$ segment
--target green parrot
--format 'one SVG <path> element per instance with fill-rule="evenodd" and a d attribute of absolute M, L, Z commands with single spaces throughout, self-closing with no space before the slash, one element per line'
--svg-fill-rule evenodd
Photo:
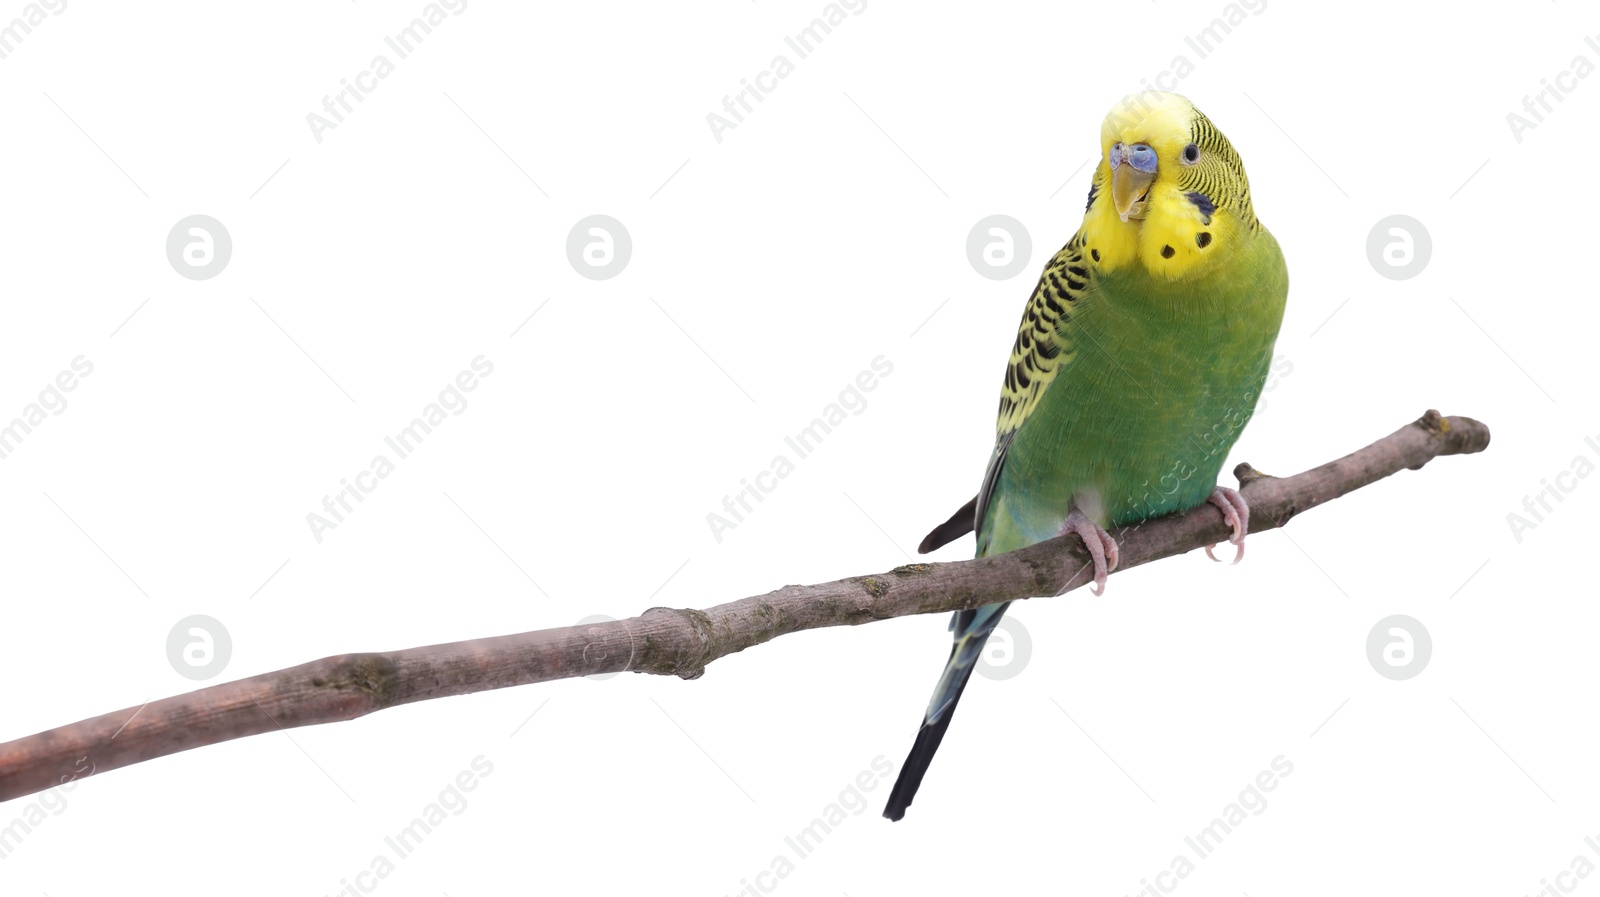
<path fill-rule="evenodd" d="M 1119 557 L 1110 529 L 1211 503 L 1218 508 L 1242 559 L 1249 507 L 1237 491 L 1217 485 L 1220 468 L 1258 402 L 1280 326 L 1288 288 L 1286 264 L 1277 242 L 1254 214 L 1246 174 L 1236 150 L 1210 120 L 1182 96 L 1150 90 L 1125 98 L 1111 110 L 1101 128 L 1102 158 L 1095 171 L 1081 228 L 1048 263 L 1025 309 L 1006 371 L 999 404 L 997 441 L 976 497 L 923 540 L 923 554 L 975 529 L 977 557 L 1012 551 L 1069 532 L 1082 537 L 1094 564 L 1094 593 L 1100 594 Z M 988 638 L 1009 604 L 997 603 L 953 615 L 951 653 L 883 814 L 892 821 L 903 818 L 950 723 L 954 709 Z"/>

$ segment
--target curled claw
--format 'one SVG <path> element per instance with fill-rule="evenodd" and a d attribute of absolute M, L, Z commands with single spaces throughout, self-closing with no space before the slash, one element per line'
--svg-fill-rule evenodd
<path fill-rule="evenodd" d="M 1091 556 L 1095 569 L 1092 591 L 1096 596 L 1103 595 L 1108 573 L 1116 568 L 1119 558 L 1119 548 L 1113 537 L 1103 528 L 1089 519 L 1080 511 L 1074 509 L 1062 524 L 1059 534 L 1075 533 L 1082 539 Z"/>
<path fill-rule="evenodd" d="M 1236 490 L 1217 485 L 1207 501 L 1220 509 L 1224 522 L 1233 529 L 1228 541 L 1237 547 L 1236 556 L 1232 564 L 1237 564 L 1243 558 L 1245 538 L 1248 530 L 1249 508 L 1241 493 Z M 1206 554 L 1214 561 L 1220 561 L 1212 551 L 1214 544 L 1205 547 Z"/>

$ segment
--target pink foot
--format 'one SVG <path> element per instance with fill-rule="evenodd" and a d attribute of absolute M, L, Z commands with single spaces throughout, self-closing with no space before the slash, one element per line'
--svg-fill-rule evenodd
<path fill-rule="evenodd" d="M 1236 556 L 1232 563 L 1236 564 L 1243 558 L 1245 537 L 1248 530 L 1249 512 L 1248 504 L 1239 491 L 1217 485 L 1208 499 L 1209 503 L 1218 507 L 1221 511 L 1225 522 L 1232 528 L 1233 532 L 1228 541 L 1237 547 Z M 1214 544 L 1205 548 L 1206 554 L 1214 561 L 1220 561 L 1212 552 Z"/>
<path fill-rule="evenodd" d="M 1074 508 L 1063 523 L 1058 534 L 1076 533 L 1083 541 L 1090 554 L 1095 568 L 1093 592 L 1097 597 L 1103 594 L 1108 573 L 1118 565 L 1119 549 L 1117 543 L 1106 530 L 1087 518 L 1081 511 Z"/>

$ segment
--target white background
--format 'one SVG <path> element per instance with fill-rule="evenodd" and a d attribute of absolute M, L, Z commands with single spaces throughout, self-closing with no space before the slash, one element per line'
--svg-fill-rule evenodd
<path fill-rule="evenodd" d="M 1230 459 L 1287 475 L 1359 448 L 1432 408 L 1483 419 L 1494 433 L 1489 451 L 1404 473 L 1250 540 L 1243 565 L 1213 565 L 1198 552 L 1112 577 L 1108 591 L 1013 606 L 1033 644 L 1019 676 L 976 680 L 905 822 L 877 815 L 899 766 L 949 648 L 943 614 L 795 635 L 714 663 L 700 681 L 626 675 L 493 691 L 209 747 L 78 782 L 0 861 L 5 894 L 96 895 L 151 880 L 168 893 L 336 894 L 479 755 L 492 765 L 465 804 L 386 877 L 358 879 L 381 894 L 734 894 L 788 854 L 795 870 L 758 882 L 783 894 L 1136 893 L 1279 754 L 1294 770 L 1177 888 L 1184 894 L 1535 893 L 1600 838 L 1594 749 L 1594 520 L 1600 477 L 1590 476 L 1519 540 L 1506 517 L 1600 441 L 1592 384 L 1596 325 L 1592 167 L 1600 77 L 1562 79 L 1576 89 L 1518 141 L 1505 117 L 1584 54 L 1600 16 L 1556 3 L 1445 17 L 1430 3 L 1267 4 L 1201 58 L 1186 42 L 1226 9 L 1222 2 L 931 6 L 871 0 L 802 61 L 783 43 L 823 10 L 822 2 L 522 6 L 475 1 L 441 25 L 319 143 L 305 121 L 423 8 L 423 3 L 111 4 L 72 1 L 0 60 L 3 287 L 0 418 L 16 416 L 78 355 L 95 367 L 0 465 L 0 740 L 197 688 L 168 662 L 167 632 L 190 613 L 215 616 L 232 635 L 225 682 L 336 653 L 392 649 L 719 602 L 903 564 L 923 534 L 974 493 L 988 455 L 1003 364 L 1037 270 L 1078 226 L 1105 110 L 1185 55 L 1193 70 L 1175 83 L 1229 135 L 1247 163 L 1258 213 L 1284 246 L 1293 284 L 1277 353 L 1290 364 Z M 494 374 L 319 545 L 305 520 L 479 354 Z M 719 545 L 705 519 L 881 354 L 893 373 Z M 192 213 L 216 216 L 233 236 L 232 261 L 209 281 L 179 278 L 163 253 L 168 230 Z M 568 230 L 590 214 L 614 215 L 632 234 L 632 261 L 612 280 L 580 278 L 565 255 Z M 1035 244 L 1026 274 L 996 283 L 968 264 L 966 233 L 991 213 L 1017 217 Z M 1389 214 L 1413 215 L 1432 233 L 1432 260 L 1413 280 L 1380 278 L 1366 254 L 1368 231 Z M 1428 627 L 1434 655 L 1416 679 L 1380 678 L 1364 653 L 1369 629 L 1398 612 Z M 718 143 L 706 117 L 782 52 L 796 69 Z M 876 787 L 803 861 L 785 846 L 866 770 Z M 29 813 L 38 795 L 0 804 L 0 828 Z M 967 557 L 967 538 L 935 557 Z"/>

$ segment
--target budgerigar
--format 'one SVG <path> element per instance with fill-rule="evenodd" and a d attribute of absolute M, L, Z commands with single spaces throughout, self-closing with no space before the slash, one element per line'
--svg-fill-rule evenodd
<path fill-rule="evenodd" d="M 1209 503 L 1218 507 L 1241 559 L 1249 509 L 1237 491 L 1216 485 L 1226 455 L 1252 414 L 1269 368 L 1289 285 L 1280 246 L 1255 215 L 1244 168 L 1232 145 L 1206 116 L 1180 95 L 1149 91 L 1128 97 L 1112 109 L 1102 126 L 1101 151 L 1080 229 L 1046 267 L 1026 307 L 1007 369 L 999 405 L 997 441 L 976 498 L 928 536 L 920 550 L 928 552 L 975 528 L 978 557 L 1007 552 L 1069 532 L 1080 535 L 1092 557 L 1096 595 L 1118 560 L 1110 529 Z M 1009 605 L 1000 602 L 953 615 L 954 646 L 883 814 L 893 821 L 904 816 L 938 747 L 985 642 Z"/>

